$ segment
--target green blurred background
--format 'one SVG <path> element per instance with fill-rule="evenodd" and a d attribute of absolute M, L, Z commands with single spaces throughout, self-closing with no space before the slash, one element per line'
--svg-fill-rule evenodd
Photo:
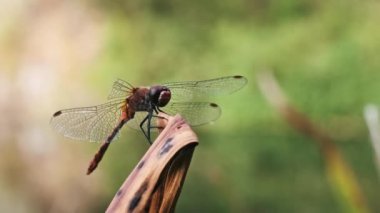
<path fill-rule="evenodd" d="M 212 125 L 195 128 L 201 142 L 195 151 L 185 184 L 177 206 L 177 212 L 346 212 L 345 206 L 326 177 L 324 160 L 313 140 L 296 132 L 270 107 L 257 87 L 256 74 L 263 69 L 272 69 L 293 103 L 332 136 L 357 178 L 370 210 L 380 211 L 380 183 L 362 111 L 366 103 L 380 104 L 380 1 L 254 0 L 185 1 L 163 0 L 128 1 L 116 0 L 111 1 L 91 0 L 73 1 L 43 0 L 2 0 L 0 14 L 0 212 L 103 212 L 124 180 L 147 149 L 148 145 L 140 132 L 127 129 L 123 130 L 122 137 L 110 147 L 99 168 L 90 176 L 85 175 L 86 167 L 100 144 L 84 142 L 74 142 L 54 132 L 49 125 L 50 116 L 58 109 L 94 105 L 105 102 L 114 80 L 121 77 L 134 85 L 147 85 L 162 82 L 206 79 L 229 75 L 245 75 L 248 80 L 247 86 L 235 94 L 214 99 L 224 109 L 221 118 Z"/>

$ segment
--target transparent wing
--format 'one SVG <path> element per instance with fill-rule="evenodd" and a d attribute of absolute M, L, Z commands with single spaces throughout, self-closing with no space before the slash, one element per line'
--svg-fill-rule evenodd
<path fill-rule="evenodd" d="M 187 101 L 191 100 L 202 99 L 218 95 L 230 94 L 240 89 L 247 83 L 247 79 L 242 76 L 228 76 L 214 79 L 199 81 L 194 81 L 174 82 L 162 84 L 168 87 L 172 93 L 172 101 Z M 108 99 L 126 98 L 130 94 L 134 87 L 129 83 L 121 79 L 114 82 L 112 89 L 108 97 Z"/>
<path fill-rule="evenodd" d="M 75 108 L 71 109 L 61 110 L 55 113 L 51 119 L 50 123 L 53 128 L 66 137 L 78 140 L 82 140 L 96 142 L 104 141 L 107 137 L 112 131 L 118 123 L 121 116 L 121 107 L 124 103 L 124 100 L 116 100 L 100 105 L 91 107 Z"/>
<path fill-rule="evenodd" d="M 179 102 L 177 103 L 172 103 L 162 109 L 166 114 L 173 115 L 179 114 L 192 126 L 197 126 L 209 123 L 216 120 L 220 117 L 221 113 L 221 109 L 217 104 L 206 102 Z M 136 130 L 141 130 L 140 125 L 143 120 L 148 114 L 147 112 L 136 112 L 135 117 L 127 123 L 127 127 L 128 126 Z M 153 117 L 151 123 L 152 127 L 156 125 L 156 117 Z M 142 127 L 146 130 L 146 124 Z"/>
<path fill-rule="evenodd" d="M 114 82 L 113 86 L 110 93 L 108 97 L 108 100 L 114 99 L 118 99 L 125 98 L 130 95 L 134 87 L 129 83 L 123 80 L 119 79 L 118 80 Z"/>
<path fill-rule="evenodd" d="M 214 79 L 199 81 L 193 81 L 177 82 L 162 84 L 169 88 L 172 94 L 171 100 L 178 102 L 184 102 L 192 100 L 199 100 L 211 97 L 216 95 L 220 95 L 229 94 L 234 92 L 240 89 L 247 83 L 247 79 L 242 76 L 229 76 L 227 77 L 223 77 Z"/>
<path fill-rule="evenodd" d="M 216 120 L 220 117 L 221 113 L 221 109 L 218 105 L 214 103 L 204 102 L 181 102 L 175 103 L 177 102 L 169 104 L 167 107 L 162 108 L 163 111 L 170 115 L 174 115 L 178 113 L 192 126 L 197 126 L 209 123 Z"/>

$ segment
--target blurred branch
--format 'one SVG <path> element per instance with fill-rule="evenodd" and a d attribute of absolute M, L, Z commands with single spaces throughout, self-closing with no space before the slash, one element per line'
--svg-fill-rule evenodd
<path fill-rule="evenodd" d="M 333 142 L 330 136 L 321 130 L 316 124 L 312 123 L 308 117 L 300 112 L 288 102 L 280 87 L 272 73 L 268 72 L 264 72 L 258 75 L 258 82 L 260 89 L 266 98 L 270 103 L 290 125 L 301 133 L 309 137 L 313 138 L 317 145 L 319 146 L 321 154 L 325 162 L 328 177 L 338 193 L 351 212 L 369 212 L 365 199 L 354 174 L 350 167 L 343 158 L 337 147 Z"/>
<path fill-rule="evenodd" d="M 159 119 L 158 126 L 165 127 L 135 168 L 125 181 L 116 194 L 106 212 L 174 212 L 177 199 L 178 199 L 192 156 L 195 146 L 198 144 L 196 135 L 185 121 L 178 115 L 171 117 L 163 114 L 159 114 L 166 119 Z"/>
<path fill-rule="evenodd" d="M 375 154 L 375 163 L 377 166 L 378 173 L 380 178 L 380 131 L 379 114 L 379 110 L 377 106 L 373 105 L 366 105 L 364 109 L 364 115 L 369 131 L 371 138 L 371 143 L 373 147 Z"/>

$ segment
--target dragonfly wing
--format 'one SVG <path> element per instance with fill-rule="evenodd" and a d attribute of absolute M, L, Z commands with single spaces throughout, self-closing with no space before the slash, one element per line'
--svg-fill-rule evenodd
<path fill-rule="evenodd" d="M 212 97 L 218 95 L 223 95 L 232 93 L 240 89 L 247 83 L 247 79 L 242 76 L 230 76 L 224 77 L 214 79 L 199 81 L 191 81 L 179 82 L 167 83 L 163 85 L 166 86 L 171 90 L 172 95 L 171 99 L 175 102 L 184 102 L 192 100 L 199 100 Z"/>
<path fill-rule="evenodd" d="M 66 137 L 78 140 L 84 140 L 88 141 L 97 142 L 104 141 L 112 131 L 118 123 L 120 119 L 121 115 L 121 107 L 124 103 L 124 100 L 115 100 L 101 105 L 90 107 L 77 108 L 62 110 L 59 111 L 54 114 L 50 122 L 51 126 Z"/>
<path fill-rule="evenodd" d="M 115 99 L 125 98 L 130 95 L 134 87 L 129 83 L 123 80 L 119 79 L 118 80 L 114 82 L 113 86 L 110 93 L 108 97 L 108 100 Z"/>
<path fill-rule="evenodd" d="M 173 116 L 179 114 L 192 126 L 197 126 L 209 123 L 216 120 L 220 117 L 221 113 L 221 109 L 218 105 L 214 103 L 204 102 L 179 102 L 177 103 L 172 103 L 165 107 L 161 109 L 169 115 Z M 141 131 L 140 125 L 143 120 L 147 117 L 148 113 L 144 111 L 142 112 L 136 112 L 134 118 L 127 122 L 127 126 L 137 131 Z M 152 117 L 151 126 L 156 126 L 158 117 Z M 147 133 L 147 122 L 142 127 Z M 156 131 L 158 128 L 152 128 L 151 131 Z M 156 113 L 153 114 L 156 115 Z"/>
<path fill-rule="evenodd" d="M 221 109 L 218 105 L 214 103 L 204 102 L 177 102 L 169 104 L 167 107 L 161 109 L 165 112 L 170 115 L 174 115 L 178 113 L 192 126 L 197 126 L 209 123 L 216 120 L 220 117 L 221 113 Z"/>

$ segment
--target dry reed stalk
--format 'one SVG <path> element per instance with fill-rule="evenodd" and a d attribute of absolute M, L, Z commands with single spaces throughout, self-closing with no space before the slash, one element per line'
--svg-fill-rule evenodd
<path fill-rule="evenodd" d="M 159 119 L 159 126 L 164 127 L 160 134 L 134 169 L 119 189 L 109 206 L 106 212 L 174 212 L 176 203 L 180 194 L 188 168 L 190 164 L 193 152 L 195 147 L 198 143 L 197 137 L 188 124 L 178 115 L 171 117 L 163 114 L 159 114 L 166 119 Z"/>

